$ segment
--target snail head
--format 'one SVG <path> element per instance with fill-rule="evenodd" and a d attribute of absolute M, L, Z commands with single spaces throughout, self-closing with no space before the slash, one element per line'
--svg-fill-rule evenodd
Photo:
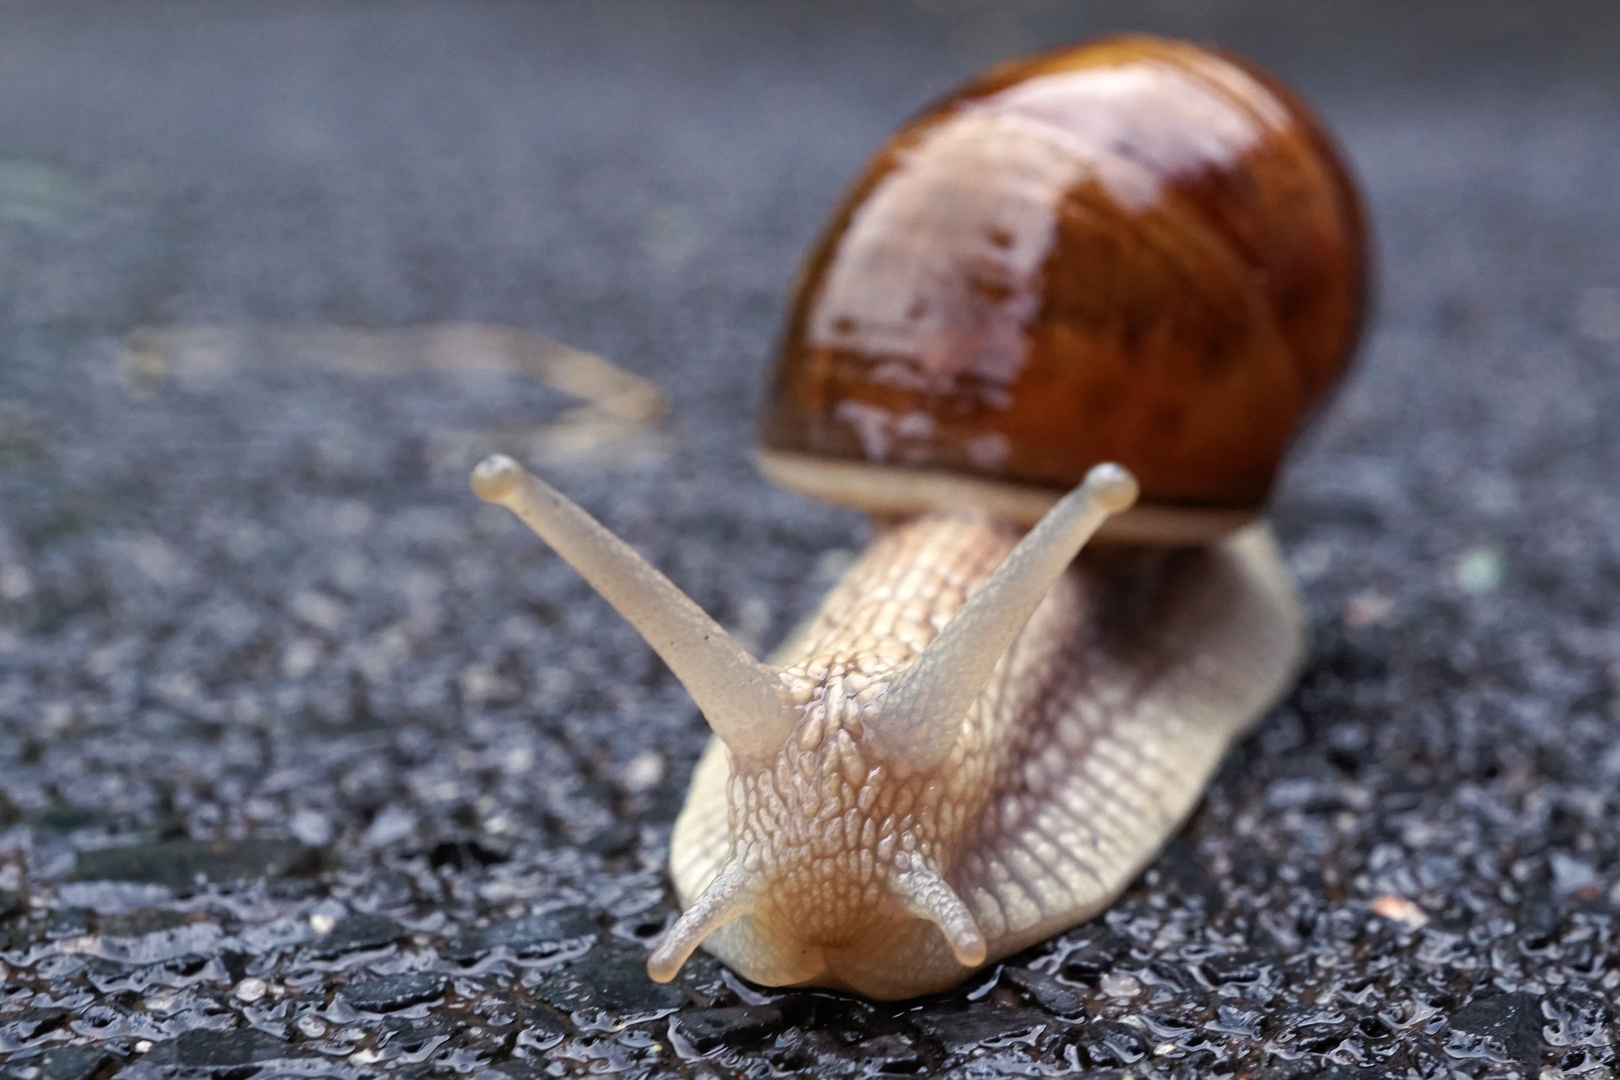
<path fill-rule="evenodd" d="M 981 757 L 964 737 L 965 723 L 1002 657 L 1082 546 L 1109 516 L 1130 507 L 1138 494 L 1134 477 L 1118 465 L 1099 465 L 1012 549 L 926 647 L 898 667 L 858 651 L 809 656 L 782 667 L 757 660 L 653 566 L 570 501 L 505 456 L 492 456 L 475 468 L 471 484 L 479 497 L 510 509 L 563 557 L 636 628 L 684 684 L 728 752 L 729 847 L 716 872 L 648 959 L 650 976 L 669 980 L 712 933 L 729 937 L 727 955 L 751 957 L 779 983 L 815 980 L 824 986 L 863 971 L 862 960 L 905 934 L 917 938 L 917 956 L 944 948 L 968 969 L 984 963 L 987 944 L 968 907 L 951 886 L 946 856 L 968 817 Z"/>

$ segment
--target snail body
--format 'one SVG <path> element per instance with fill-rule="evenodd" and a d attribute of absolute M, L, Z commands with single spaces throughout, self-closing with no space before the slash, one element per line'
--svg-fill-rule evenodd
<path fill-rule="evenodd" d="M 510 507 L 620 611 L 680 677 L 714 730 L 671 838 L 671 875 L 684 912 L 648 960 L 651 977 L 668 981 L 700 944 L 759 984 L 829 986 L 890 1000 L 946 989 L 980 967 L 1094 915 L 1126 886 L 1191 810 L 1223 753 L 1291 684 L 1305 653 L 1302 610 L 1260 512 L 1289 437 L 1347 360 L 1360 321 L 1364 245 L 1355 194 L 1324 135 L 1299 103 L 1241 62 L 1176 42 L 1116 38 L 996 68 L 903 128 L 874 159 L 808 260 L 790 313 L 761 435 L 761 468 L 783 485 L 872 509 L 876 536 L 819 608 L 766 663 L 753 658 L 668 580 L 574 505 L 505 457 L 487 458 L 472 475 L 479 497 Z M 1129 544 L 1083 545 L 1097 533 Z"/>

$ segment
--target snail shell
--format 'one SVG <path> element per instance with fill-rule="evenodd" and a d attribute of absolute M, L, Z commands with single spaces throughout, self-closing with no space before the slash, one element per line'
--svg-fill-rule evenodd
<path fill-rule="evenodd" d="M 1120 461 L 1142 482 L 1143 504 L 1111 525 L 1114 538 L 1206 539 L 1257 516 L 1299 421 L 1334 382 L 1358 333 L 1366 279 L 1364 227 L 1355 190 L 1320 126 L 1286 90 L 1241 60 L 1184 43 L 1132 35 L 1000 65 L 916 118 L 891 137 L 855 184 L 804 266 L 762 423 L 762 467 L 779 484 L 889 514 L 945 506 L 981 507 L 1030 525 L 1098 461 Z"/>
<path fill-rule="evenodd" d="M 648 960 L 651 977 L 667 981 L 700 945 L 760 984 L 834 986 L 889 1000 L 945 989 L 983 965 L 1094 915 L 1124 888 L 1190 811 L 1223 753 L 1291 684 L 1305 651 L 1302 611 L 1266 527 L 1256 519 L 1294 428 L 1348 360 L 1364 285 L 1362 219 L 1344 169 L 1304 107 L 1242 62 L 1177 42 L 1123 37 L 999 67 L 904 128 L 875 158 L 806 265 L 763 423 L 762 467 L 783 484 L 877 510 L 875 539 L 819 608 L 766 663 L 756 660 L 672 583 L 573 504 L 504 456 L 487 459 L 472 474 L 475 493 L 519 515 L 635 626 L 686 686 L 714 731 L 672 835 L 671 873 L 684 912 Z M 1202 544 L 1080 548 L 1106 524 L 1123 537 Z"/>

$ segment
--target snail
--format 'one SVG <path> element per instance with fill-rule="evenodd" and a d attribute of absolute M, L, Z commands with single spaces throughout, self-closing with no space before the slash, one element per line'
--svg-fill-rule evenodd
<path fill-rule="evenodd" d="M 762 471 L 789 489 L 869 509 L 875 537 L 815 612 L 766 663 L 757 660 L 665 577 L 576 506 L 505 456 L 488 457 L 472 473 L 475 494 L 513 510 L 635 627 L 686 686 L 714 732 L 671 836 L 671 874 L 683 912 L 648 959 L 650 977 L 667 982 L 700 945 L 760 985 L 831 987 L 891 1000 L 947 989 L 981 967 L 1092 917 L 1125 888 L 1190 812 L 1227 747 L 1289 689 L 1305 656 L 1303 610 L 1261 512 L 1288 442 L 1346 365 L 1358 335 L 1367 275 L 1363 218 L 1351 179 L 1321 126 L 1289 92 L 1244 60 L 1181 42 L 1128 35 L 998 65 L 900 128 L 859 177 L 802 269 L 760 429 Z"/>

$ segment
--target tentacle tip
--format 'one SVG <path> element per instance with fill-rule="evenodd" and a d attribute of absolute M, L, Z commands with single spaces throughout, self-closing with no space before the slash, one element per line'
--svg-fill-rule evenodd
<path fill-rule="evenodd" d="M 975 925 L 958 929 L 949 939 L 953 954 L 959 963 L 968 968 L 976 968 L 984 964 L 987 958 L 987 942 Z"/>
<path fill-rule="evenodd" d="M 485 501 L 504 505 L 518 490 L 524 475 L 523 467 L 510 457 L 502 454 L 493 454 L 483 459 L 473 470 L 470 477 L 470 484 L 475 495 Z"/>
<path fill-rule="evenodd" d="M 987 960 L 987 945 L 981 937 L 973 942 L 953 942 L 953 952 L 956 959 L 963 967 L 971 969 L 981 967 Z"/>
<path fill-rule="evenodd" d="M 1135 503 L 1139 494 L 1139 483 L 1131 472 L 1117 463 L 1106 462 L 1094 466 L 1087 474 L 1084 480 L 1084 486 L 1100 508 L 1109 513 L 1118 513 L 1127 509 Z"/>
<path fill-rule="evenodd" d="M 684 965 L 686 956 L 680 955 L 676 950 L 660 947 L 649 956 L 646 967 L 649 978 L 654 982 L 662 984 L 672 981 Z"/>

